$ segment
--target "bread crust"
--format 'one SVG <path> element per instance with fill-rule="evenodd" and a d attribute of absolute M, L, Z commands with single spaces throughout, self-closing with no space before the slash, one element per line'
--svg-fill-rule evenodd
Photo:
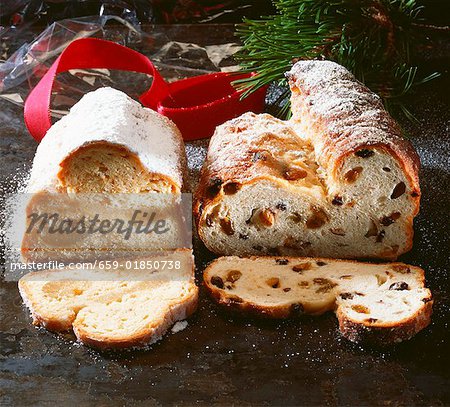
<path fill-rule="evenodd" d="M 335 308 L 312 313 L 304 311 L 302 303 L 271 306 L 264 306 L 244 299 L 238 296 L 217 288 L 207 278 L 209 273 L 222 258 L 218 258 L 209 263 L 204 271 L 203 285 L 211 298 L 221 306 L 232 312 L 237 312 L 252 317 L 267 319 L 280 319 L 297 318 L 306 315 L 320 315 L 330 311 L 334 311 L 338 320 L 340 332 L 344 337 L 353 342 L 379 346 L 386 346 L 410 339 L 416 334 L 430 324 L 434 301 L 430 292 L 424 298 L 422 308 L 413 315 L 395 323 L 385 323 L 375 322 L 367 325 L 352 319 L 344 312 L 344 307 L 335 303 Z M 299 261 L 324 262 L 362 264 L 354 260 L 346 260 L 322 258 L 312 258 L 308 257 L 296 258 L 283 256 L 282 258 L 292 262 Z M 422 269 L 415 267 L 415 271 L 417 272 L 423 286 L 425 286 L 425 274 Z M 403 266 L 403 263 L 375 263 L 381 266 Z M 265 256 L 264 259 L 280 260 L 280 256 Z M 232 256 L 227 259 L 238 261 L 241 257 Z M 248 260 L 257 260 L 262 258 L 257 256 L 251 256 Z"/>

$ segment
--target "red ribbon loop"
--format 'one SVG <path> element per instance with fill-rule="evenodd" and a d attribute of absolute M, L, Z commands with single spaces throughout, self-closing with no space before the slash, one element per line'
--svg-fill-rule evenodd
<path fill-rule="evenodd" d="M 264 110 L 265 89 L 261 89 L 241 100 L 241 93 L 235 90 L 230 82 L 249 75 L 222 73 L 215 73 L 186 79 L 167 84 L 153 64 L 147 57 L 135 51 L 115 43 L 98 39 L 88 38 L 74 41 L 65 49 L 29 95 L 24 105 L 24 116 L 27 127 L 32 136 L 38 141 L 42 140 L 51 125 L 49 109 L 52 89 L 56 74 L 73 69 L 106 68 L 145 73 L 153 75 L 153 80 L 149 90 L 140 96 L 140 100 L 144 106 L 149 107 L 170 118 L 177 124 L 185 140 L 193 140 L 211 136 L 216 126 L 247 111 L 258 113 Z"/>

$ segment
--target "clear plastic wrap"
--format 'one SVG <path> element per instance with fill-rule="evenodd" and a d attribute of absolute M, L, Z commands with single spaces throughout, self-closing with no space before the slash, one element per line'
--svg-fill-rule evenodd
<path fill-rule="evenodd" d="M 140 26 L 120 17 L 104 15 L 97 17 L 87 17 L 65 20 L 54 23 L 29 42 L 25 42 L 9 55 L 0 66 L 0 97 L 21 106 L 31 88 L 36 84 L 63 49 L 74 40 L 81 38 L 92 37 L 110 40 L 134 49 L 148 56 L 156 65 L 165 79 L 169 81 L 214 72 L 236 70 L 232 56 L 239 48 L 236 43 L 218 40 L 216 44 L 211 44 L 211 38 L 204 42 L 201 35 L 199 39 L 203 44 L 175 41 L 171 38 L 181 37 L 177 33 L 183 26 L 161 29 L 156 26 L 146 26 L 144 31 Z M 151 79 L 148 75 L 104 69 L 85 70 L 77 69 L 58 75 L 54 88 L 51 115 L 58 118 L 84 94 L 101 86 L 112 86 L 122 90 L 135 98 L 150 86 Z"/>

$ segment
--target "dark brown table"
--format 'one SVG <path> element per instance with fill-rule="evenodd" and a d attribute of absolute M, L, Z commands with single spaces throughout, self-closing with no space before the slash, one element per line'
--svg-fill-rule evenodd
<path fill-rule="evenodd" d="M 388 349 L 373 349 L 357 346 L 341 338 L 333 315 L 282 322 L 247 321 L 221 312 L 202 292 L 199 310 L 190 320 L 187 328 L 176 334 L 169 334 L 149 350 L 123 353 L 99 353 L 74 343 L 71 335 L 60 337 L 33 327 L 28 312 L 22 304 L 15 282 L 0 281 L 0 405 L 75 405 L 79 406 L 160 405 L 314 405 L 387 406 L 450 405 L 450 264 L 449 260 L 450 170 L 450 82 L 447 74 L 440 79 L 418 91 L 407 103 L 419 122 L 402 122 L 422 158 L 421 184 L 423 192 L 421 211 L 415 223 L 414 249 L 400 259 L 425 268 L 429 285 L 436 299 L 432 325 L 410 341 Z M 0 166 L 2 195 L 14 190 L 33 156 L 37 144 L 29 136 L 23 123 L 21 107 L 0 99 Z M 176 26 L 147 28 L 163 35 L 165 39 L 207 45 L 234 42 L 232 26 Z M 445 73 L 449 66 L 450 47 L 447 40 L 423 54 L 429 66 L 434 66 Z M 192 179 L 196 177 L 205 142 L 195 142 L 188 146 Z M 195 249 L 198 277 L 212 255 L 196 240 Z M 7 45 L 14 49 L 22 39 L 10 38 Z M 165 75 L 177 77 L 177 70 L 165 67 Z M 146 52 L 145 44 L 135 44 L 136 49 Z"/>

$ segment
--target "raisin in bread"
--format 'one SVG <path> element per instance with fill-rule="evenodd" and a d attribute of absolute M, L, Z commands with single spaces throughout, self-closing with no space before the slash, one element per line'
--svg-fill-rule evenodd
<path fill-rule="evenodd" d="M 328 61 L 297 62 L 289 74 L 292 93 L 293 119 L 288 122 L 276 119 L 266 114 L 258 115 L 247 113 L 218 127 L 211 140 L 196 195 L 195 211 L 199 236 L 210 250 L 219 254 L 232 255 L 251 255 L 262 253 L 277 255 L 301 255 L 346 258 L 377 258 L 394 259 L 411 248 L 413 235 L 413 218 L 418 213 L 420 194 L 418 175 L 419 160 L 411 145 L 401 137 L 399 128 L 383 107 L 379 98 L 356 80 L 345 68 Z"/>
<path fill-rule="evenodd" d="M 130 220 L 135 211 L 141 210 L 138 221 L 148 222 L 149 215 L 144 219 L 143 214 L 156 213 L 158 219 L 164 219 L 170 226 L 169 232 L 163 236 L 154 234 L 133 234 L 132 238 L 126 239 L 117 234 L 85 233 L 53 234 L 33 228 L 30 233 L 23 233 L 22 256 L 27 261 L 63 260 L 70 258 L 75 261 L 92 260 L 100 251 L 106 255 L 115 252 L 131 250 L 172 249 L 183 247 L 187 237 L 182 217 L 180 197 L 186 164 L 184 147 L 180 132 L 170 120 L 154 111 L 143 107 L 124 93 L 111 88 L 101 88 L 84 96 L 71 108 L 70 112 L 51 127 L 37 149 L 27 189 L 29 201 L 26 208 L 26 224 L 23 229 L 30 230 L 32 214 L 58 214 L 60 220 L 66 216 L 75 222 L 84 217 L 91 220 L 99 213 L 100 218 Z"/>
<path fill-rule="evenodd" d="M 222 257 L 209 264 L 204 273 L 204 284 L 211 295 L 219 304 L 256 315 L 272 318 L 286 318 L 297 315 L 306 314 L 318 315 L 328 311 L 335 311 L 339 321 L 340 330 L 344 337 L 354 342 L 364 342 L 385 345 L 409 339 L 429 324 L 432 312 L 432 299 L 430 291 L 424 287 L 425 282 L 423 270 L 417 267 L 406 265 L 402 263 L 376 264 L 318 258 L 298 258 L 254 257 L 250 258 Z"/>
<path fill-rule="evenodd" d="M 74 331 L 79 341 L 87 345 L 100 349 L 118 349 L 144 346 L 159 340 L 166 331 L 179 320 L 183 320 L 195 311 L 198 298 L 198 289 L 194 283 L 193 260 L 190 250 L 183 250 L 156 257 L 137 259 L 137 266 L 130 262 L 131 269 L 119 261 L 120 267 L 109 270 L 97 268 L 89 270 L 63 270 L 41 271 L 28 274 L 19 281 L 19 289 L 26 305 L 30 308 L 34 324 L 55 332 Z M 145 269 L 141 269 L 141 261 L 145 265 Z"/>

